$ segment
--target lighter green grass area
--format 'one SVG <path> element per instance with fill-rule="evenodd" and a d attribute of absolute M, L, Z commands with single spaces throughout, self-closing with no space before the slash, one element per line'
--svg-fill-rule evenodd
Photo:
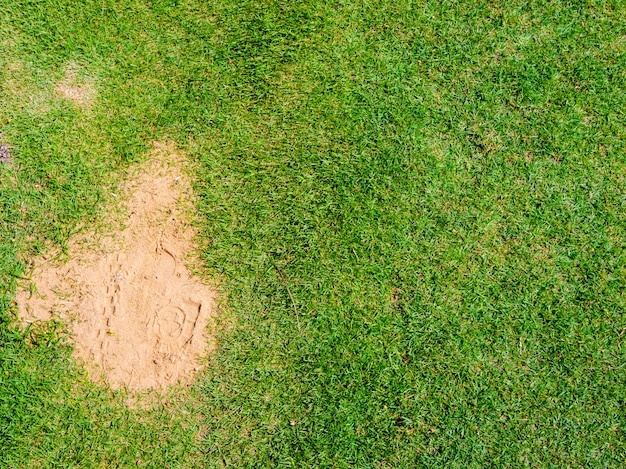
<path fill-rule="evenodd" d="M 13 146 L 14 164 L 0 166 L 0 465 L 7 467 L 322 467 L 334 468 L 473 467 L 623 467 L 626 463 L 626 319 L 626 117 L 626 5 L 623 1 L 545 2 L 282 1 L 108 0 L 73 2 L 7 0 L 0 10 L 0 140 Z M 82 368 L 72 360 L 63 325 L 46 324 L 26 330 L 15 325 L 12 297 L 30 258 L 52 248 L 63 248 L 72 234 L 99 221 L 112 205 L 111 192 L 131 163 L 143 161 L 153 140 L 172 140 L 198 164 L 195 176 L 203 263 L 208 276 L 220 281 L 222 304 L 217 324 L 219 345 L 195 386 L 145 406 L 127 406 L 125 393 L 89 383 Z M 79 105 L 58 94 L 68 68 L 95 90 L 90 106 Z"/>

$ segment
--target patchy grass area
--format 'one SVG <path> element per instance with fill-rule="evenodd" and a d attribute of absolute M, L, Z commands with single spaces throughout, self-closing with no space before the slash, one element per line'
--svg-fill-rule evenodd
<path fill-rule="evenodd" d="M 4 54 L 0 58 L 2 143 L 12 144 L 13 165 L 1 165 L 0 267 L 3 298 L 0 361 L 0 461 L 9 467 L 102 466 L 188 467 L 202 460 L 210 467 L 481 467 L 488 466 L 621 467 L 626 461 L 625 253 L 626 5 L 622 2 L 536 2 L 480 3 L 179 1 L 138 2 L 86 1 L 80 8 L 51 2 L 9 1 L 0 18 Z M 51 243 L 63 246 L 73 231 L 92 221 L 109 205 L 110 189 L 129 162 L 142 159 L 151 139 L 173 139 L 201 164 L 197 185 L 207 268 L 222 281 L 224 301 L 219 346 L 210 367 L 178 409 L 127 410 L 122 397 L 88 383 L 70 360 L 58 327 L 51 325 L 23 332 L 10 324 L 15 278 L 24 275 L 24 261 Z M 64 87 L 88 92 L 76 101 L 58 91 Z M 195 439 L 200 420 L 205 429 L 201 441 Z"/>

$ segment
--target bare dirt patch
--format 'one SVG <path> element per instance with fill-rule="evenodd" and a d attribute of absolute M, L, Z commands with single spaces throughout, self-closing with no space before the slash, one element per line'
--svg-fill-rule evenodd
<path fill-rule="evenodd" d="M 63 79 L 55 85 L 55 91 L 58 96 L 71 101 L 79 107 L 90 107 L 96 97 L 96 91 L 94 85 L 91 81 L 82 80 L 79 74 L 79 67 L 75 64 L 70 63 L 65 69 L 65 75 Z"/>
<path fill-rule="evenodd" d="M 207 323 L 215 308 L 215 292 L 189 271 L 189 266 L 194 250 L 194 231 L 190 224 L 192 194 L 188 179 L 182 169 L 182 158 L 171 145 L 157 144 L 151 158 L 126 185 L 123 191 L 126 200 L 122 230 L 100 237 L 96 231 L 70 245 L 68 262 L 40 259 L 35 261 L 31 282 L 18 292 L 17 301 L 21 317 L 26 321 L 58 319 L 68 322 L 73 333 L 76 355 L 83 360 L 96 377 L 102 373 L 113 389 L 125 385 L 132 389 L 160 388 L 188 379 L 190 372 L 199 367 L 198 356 L 208 351 Z"/>

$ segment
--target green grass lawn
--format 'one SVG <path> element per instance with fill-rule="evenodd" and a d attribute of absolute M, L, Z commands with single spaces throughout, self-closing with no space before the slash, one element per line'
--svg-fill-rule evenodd
<path fill-rule="evenodd" d="M 411 1 L 86 0 L 82 2 L 5 0 L 0 7 L 0 142 L 12 145 L 13 165 L 0 164 L 0 467 L 320 467 L 329 468 L 494 467 L 624 467 L 626 461 L 626 3 L 622 1 L 415 2 Z M 25 275 L 28 259 L 54 246 L 64 247 L 71 234 L 96 221 L 111 207 L 111 190 L 130 164 L 142 160 L 154 139 L 171 139 L 199 163 L 196 178 L 204 265 L 223 290 L 217 350 L 193 388 L 175 391 L 160 404 L 126 407 L 124 395 L 90 383 L 81 368 L 71 361 L 63 325 L 49 324 L 23 331 L 13 323 L 15 280 Z M 97 90 L 93 105 L 82 108 L 58 97 L 54 90 L 70 65 Z"/>

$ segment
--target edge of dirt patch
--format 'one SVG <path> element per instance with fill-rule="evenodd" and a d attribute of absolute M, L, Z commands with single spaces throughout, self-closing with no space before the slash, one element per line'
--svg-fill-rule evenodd
<path fill-rule="evenodd" d="M 171 143 L 156 141 L 147 161 L 129 171 L 130 177 L 120 186 L 125 208 L 118 214 L 113 214 L 108 224 L 121 229 L 104 233 L 93 230 L 69 243 L 68 260 L 64 262 L 46 257 L 34 260 L 31 281 L 18 291 L 17 302 L 20 316 L 25 323 L 57 319 L 67 323 L 74 340 L 76 357 L 83 360 L 93 380 L 103 379 L 114 389 L 126 387 L 132 390 L 159 389 L 181 382 L 188 382 L 193 373 L 201 368 L 199 357 L 211 352 L 213 346 L 207 333 L 207 323 L 216 310 L 216 291 L 192 272 L 197 270 L 195 239 L 196 233 L 191 223 L 193 218 L 193 196 L 184 158 Z M 118 215 L 123 223 L 115 223 Z"/>

